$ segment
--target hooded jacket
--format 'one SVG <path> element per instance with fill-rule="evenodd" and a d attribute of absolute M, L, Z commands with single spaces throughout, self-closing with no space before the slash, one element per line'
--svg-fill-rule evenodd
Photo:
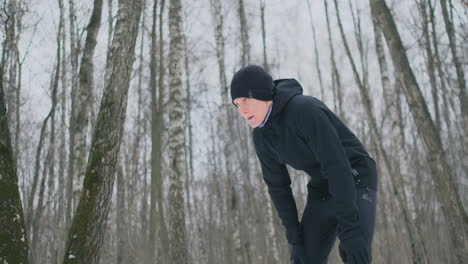
<path fill-rule="evenodd" d="M 264 180 L 268 187 L 268 191 L 286 231 L 288 242 L 293 245 L 301 243 L 300 225 L 296 206 L 291 187 L 291 180 L 287 170 L 286 164 L 298 170 L 305 171 L 310 177 L 308 184 L 308 190 L 317 189 L 326 192 L 335 200 L 334 204 L 338 226 L 338 235 L 340 239 L 353 235 L 359 231 L 359 217 L 355 197 L 355 185 L 366 187 L 376 188 L 377 184 L 376 175 L 372 175 L 365 165 L 364 159 L 370 160 L 375 163 L 353 132 L 348 129 L 330 109 L 318 99 L 314 97 L 302 95 L 303 90 L 300 84 L 294 79 L 280 79 L 275 81 L 272 110 L 269 118 L 264 126 L 255 128 L 253 132 L 253 139 L 257 155 L 260 161 Z"/>

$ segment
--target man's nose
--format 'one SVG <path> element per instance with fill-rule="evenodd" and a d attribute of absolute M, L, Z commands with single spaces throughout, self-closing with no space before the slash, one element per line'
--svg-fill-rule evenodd
<path fill-rule="evenodd" d="M 239 107 L 239 109 L 238 109 L 241 115 L 245 118 L 247 118 L 248 113 L 246 108 L 244 107 Z"/>

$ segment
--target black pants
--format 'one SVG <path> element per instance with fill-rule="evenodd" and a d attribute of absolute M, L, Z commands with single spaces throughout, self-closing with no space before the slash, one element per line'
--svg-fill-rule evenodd
<path fill-rule="evenodd" d="M 301 224 L 302 233 L 304 237 L 304 245 L 306 253 L 306 264 L 326 264 L 329 255 L 334 245 L 337 235 L 337 221 L 335 215 L 333 203 L 333 198 L 327 197 L 315 192 L 318 190 L 309 189 L 308 201 L 302 217 Z M 356 189 L 356 203 L 358 207 L 361 225 L 367 244 L 370 254 L 371 252 L 371 246 L 375 227 L 376 205 L 377 194 L 375 188 L 361 187 L 357 184 Z"/>

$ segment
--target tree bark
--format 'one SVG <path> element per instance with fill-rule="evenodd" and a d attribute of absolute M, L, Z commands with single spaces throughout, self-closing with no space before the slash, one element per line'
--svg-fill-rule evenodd
<path fill-rule="evenodd" d="M 117 171 L 117 203 L 116 207 L 117 211 L 116 215 L 117 217 L 116 221 L 117 223 L 117 264 L 121 264 L 128 263 L 127 257 L 128 247 L 126 241 L 128 241 L 127 233 L 128 233 L 126 222 L 125 211 L 125 206 L 126 194 L 123 169 L 121 165 L 119 165 Z"/>
<path fill-rule="evenodd" d="M 188 258 L 184 203 L 183 180 L 186 178 L 184 148 L 183 141 L 184 143 L 184 106 L 182 79 L 183 64 L 182 57 L 183 46 L 182 25 L 182 5 L 181 0 L 171 0 L 169 8 L 169 36 L 170 40 L 169 61 L 169 77 L 170 81 L 169 102 L 169 161 L 170 165 L 169 180 L 169 208 L 170 230 L 170 263 L 179 264 L 183 264 L 188 263 Z"/>
<path fill-rule="evenodd" d="M 142 6 L 142 0 L 120 0 L 119 5 L 119 11 L 105 75 L 105 87 L 91 145 L 90 155 L 84 181 L 83 190 L 68 237 L 64 263 L 98 263 L 100 251 L 106 227 L 106 223 L 115 176 L 116 167 L 123 130 L 127 101 L 127 97 L 134 56 L 135 46 Z"/>
<path fill-rule="evenodd" d="M 435 185 L 436 193 L 438 199 L 441 204 L 441 208 L 450 231 L 450 237 L 455 253 L 457 259 L 459 263 L 468 262 L 468 254 L 466 250 L 468 246 L 468 218 L 462 204 L 456 183 L 454 170 L 448 165 L 447 158 L 442 145 L 439 132 L 437 131 L 431 118 L 422 94 L 411 67 L 394 21 L 389 9 L 384 0 L 369 0 L 372 15 L 381 25 L 393 62 L 396 71 L 415 123 L 417 127 L 427 154 L 427 161 L 429 165 Z"/>

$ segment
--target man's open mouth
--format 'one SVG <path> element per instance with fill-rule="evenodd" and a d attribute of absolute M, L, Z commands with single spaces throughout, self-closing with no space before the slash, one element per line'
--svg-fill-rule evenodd
<path fill-rule="evenodd" d="M 251 116 L 247 119 L 248 121 L 252 120 L 254 116 L 253 115 Z"/>

